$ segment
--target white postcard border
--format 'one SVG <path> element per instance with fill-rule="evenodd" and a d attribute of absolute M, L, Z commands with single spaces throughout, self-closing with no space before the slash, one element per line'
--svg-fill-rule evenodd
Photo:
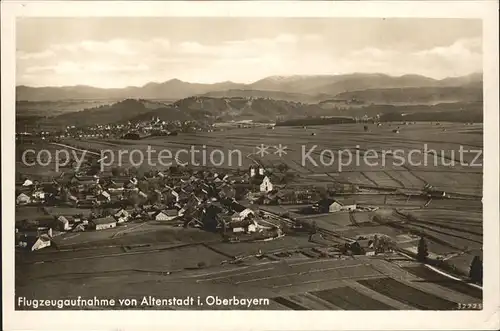
<path fill-rule="evenodd" d="M 267 2 L 132 2 L 67 1 L 22 2 L 2 2 L 1 15 L 1 43 L 2 61 L 1 65 L 2 107 L 1 115 L 2 137 L 2 203 L 3 313 L 5 330 L 60 330 L 99 329 L 126 330 L 130 329 L 159 330 L 183 329 L 206 330 L 320 330 L 342 329 L 347 330 L 383 329 L 394 330 L 452 329 L 461 330 L 475 328 L 496 330 L 499 326 L 499 260 L 499 148 L 498 133 L 499 115 L 498 92 L 498 3 L 494 1 L 460 1 L 422 2 L 418 1 L 356 2 L 316 2 L 312 1 L 296 2 L 281 1 Z M 381 312 L 359 311 L 327 311 L 307 312 L 265 311 L 256 312 L 228 311 L 207 312 L 203 311 L 84 311 L 14 311 L 14 202 L 15 170 L 12 156 L 15 152 L 15 41 L 15 19 L 21 17 L 43 17 L 109 16 L 148 16 L 152 17 L 175 16 L 200 16 L 332 17 L 402 17 L 483 18 L 484 128 L 484 273 L 484 311 L 401 311 Z"/>

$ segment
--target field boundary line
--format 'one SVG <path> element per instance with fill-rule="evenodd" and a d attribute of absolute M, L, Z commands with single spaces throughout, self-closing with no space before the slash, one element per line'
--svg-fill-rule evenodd
<path fill-rule="evenodd" d="M 370 182 L 376 186 L 377 187 L 379 187 L 378 183 L 370 178 L 364 171 L 363 171 L 359 172 L 359 173 Z"/>
<path fill-rule="evenodd" d="M 388 177 L 397 183 L 402 187 L 400 188 L 406 188 L 406 187 L 403 182 L 396 178 L 387 171 L 385 171 L 387 170 L 383 171 Z"/>
<path fill-rule="evenodd" d="M 445 272 L 433 266 L 424 263 L 423 265 L 431 270 L 448 278 L 451 279 L 461 282 L 472 287 L 474 287 L 483 290 L 481 286 L 464 281 L 464 280 L 452 275 Z M 398 250 L 398 253 L 414 261 L 418 261 L 416 259 L 400 250 Z"/>

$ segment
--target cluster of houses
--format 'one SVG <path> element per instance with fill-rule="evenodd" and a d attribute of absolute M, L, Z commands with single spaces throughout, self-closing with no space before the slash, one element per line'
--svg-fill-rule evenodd
<path fill-rule="evenodd" d="M 135 123 L 129 122 L 125 124 L 103 124 L 82 128 L 69 127 L 63 132 L 59 133 L 59 138 L 65 138 L 69 137 L 76 138 L 95 138 L 118 137 L 122 137 L 127 134 L 136 133 L 139 138 L 152 135 L 172 135 L 178 132 L 189 132 L 208 131 L 211 129 L 207 125 L 203 125 L 195 121 L 181 121 L 177 120 L 173 121 L 166 121 L 162 120 L 158 117 L 154 117 L 149 120 L 134 122 Z"/>
<path fill-rule="evenodd" d="M 100 124 L 82 127 L 73 125 L 67 126 L 62 130 L 54 131 L 22 132 L 16 133 L 16 140 L 21 141 L 27 141 L 31 139 L 40 139 L 46 141 L 55 141 L 66 138 L 83 139 L 115 138 L 122 137 L 128 133 L 133 132 L 138 132 L 140 136 L 159 135 L 168 135 L 179 132 L 189 132 L 210 131 L 214 128 L 208 125 L 205 125 L 195 121 L 166 121 L 162 120 L 158 117 L 154 117 L 150 120 L 138 121 L 137 122 Z"/>
<path fill-rule="evenodd" d="M 39 238 L 42 238 L 39 231 L 45 228 L 62 232 L 73 231 L 102 230 L 112 228 L 131 221 L 145 221 L 170 222 L 175 225 L 189 227 L 199 227 L 209 231 L 228 233 L 265 233 L 275 235 L 276 226 L 259 224 L 255 212 L 235 202 L 252 192 L 268 193 L 274 190 L 273 184 L 262 167 L 254 166 L 247 172 L 239 170 L 227 171 L 196 170 L 185 168 L 173 167 L 165 171 L 153 171 L 140 175 L 126 176 L 116 171 L 111 176 L 104 173 L 92 176 L 72 174 L 64 175 L 49 182 L 40 182 L 26 178 L 16 185 L 16 208 L 35 207 L 48 209 L 52 206 L 64 207 L 68 210 L 75 210 L 73 214 L 53 216 L 48 212 L 43 224 L 34 224 Z M 34 229 L 20 225 L 16 229 L 25 233 Z M 36 249 L 47 247 L 49 240 L 46 245 L 31 245 Z M 50 238 L 53 233 L 43 233 L 43 238 Z M 88 210 L 87 215 L 78 214 L 81 210 Z"/>
<path fill-rule="evenodd" d="M 63 175 L 48 182 L 39 182 L 27 178 L 16 185 L 16 205 L 67 205 L 80 208 L 93 208 L 97 207 L 150 205 L 156 203 L 163 202 L 171 206 L 189 201 L 197 203 L 213 198 L 226 197 L 226 198 L 243 197 L 249 192 L 270 192 L 274 190 L 274 186 L 269 176 L 264 174 L 264 169 L 252 167 L 248 173 L 241 173 L 241 171 L 227 172 L 214 172 L 207 170 L 193 171 L 192 169 L 178 168 L 175 172 L 169 171 L 155 171 L 142 175 L 125 175 L 118 173 L 106 175 L 81 175 L 75 174 Z"/>

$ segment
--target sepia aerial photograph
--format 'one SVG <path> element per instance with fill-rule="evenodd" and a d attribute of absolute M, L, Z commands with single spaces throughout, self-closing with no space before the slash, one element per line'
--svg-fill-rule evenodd
<path fill-rule="evenodd" d="M 449 18 L 253 17 L 18 17 L 16 21 L 15 156 L 15 235 L 15 256 L 15 310 L 483 310 L 483 27 L 481 19 Z"/>

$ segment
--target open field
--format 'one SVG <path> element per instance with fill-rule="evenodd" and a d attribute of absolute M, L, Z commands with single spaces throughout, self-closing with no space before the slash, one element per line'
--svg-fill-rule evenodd
<path fill-rule="evenodd" d="M 16 294 L 49 298 L 72 297 L 84 286 L 88 295 L 141 297 L 145 293 L 155 293 L 159 296 L 212 295 L 248 297 L 249 294 L 272 299 L 269 306 L 251 309 L 369 309 L 455 309 L 458 302 L 479 302 L 481 296 L 467 284 L 447 282 L 419 264 L 403 267 L 385 259 L 360 256 L 347 259 L 320 259 L 300 252 L 330 248 L 339 243 L 329 239 L 309 241 L 308 233 L 285 236 L 276 240 L 255 242 L 223 243 L 219 234 L 208 233 L 198 229 L 185 229 L 155 222 L 132 222 L 114 229 L 77 233 L 67 233 L 54 237 L 52 247 L 33 253 L 16 255 Z M 374 206 L 382 208 L 374 212 L 343 212 L 311 215 L 297 214 L 302 205 L 258 206 L 277 215 L 286 214 L 309 223 L 315 222 L 320 229 L 343 238 L 351 238 L 376 233 L 390 235 L 402 249 L 416 249 L 416 240 L 421 236 L 425 237 L 432 256 L 441 255 L 462 274 L 467 274 L 473 256 L 482 254 L 482 168 L 465 166 L 429 165 L 395 165 L 391 154 L 375 159 L 381 162 L 372 166 L 363 161 L 363 156 L 369 148 L 377 151 L 402 149 L 406 154 L 414 149 L 421 150 L 425 147 L 443 151 L 447 161 L 458 158 L 449 151 L 458 151 L 461 145 L 468 149 L 482 149 L 482 125 L 420 123 L 409 125 L 398 123 L 385 123 L 380 127 L 369 124 L 369 132 L 364 132 L 362 124 L 308 127 L 249 128 L 148 138 L 136 141 L 119 139 L 87 140 L 66 139 L 61 143 L 78 148 L 97 150 L 108 149 L 114 152 L 137 149 L 145 153 L 148 146 L 155 150 L 168 149 L 173 153 L 195 146 L 209 155 L 214 150 L 235 151 L 231 165 L 227 161 L 219 167 L 246 169 L 257 162 L 269 168 L 284 163 L 298 176 L 291 184 L 299 186 L 325 186 L 335 184 L 354 184 L 360 187 L 356 193 L 336 194 L 338 200 L 354 200 L 358 206 Z M 46 167 L 29 167 L 20 163 L 20 152 L 23 148 L 48 149 L 52 152 L 62 147 L 46 143 L 19 145 L 16 161 L 17 172 L 24 175 L 48 177 L 56 175 L 53 159 Z M 46 215 L 36 207 L 23 207 L 16 210 L 16 220 L 33 219 Z M 426 183 L 445 191 L 451 198 L 430 198 L 419 193 Z M 90 212 L 66 207 L 51 207 L 46 209 L 50 216 Z M 269 154 L 261 157 L 255 154 L 259 144 L 270 145 Z M 337 151 L 351 149 L 353 160 L 349 165 L 346 153 L 338 158 Z M 159 165 L 157 154 L 152 153 L 153 169 L 168 168 Z M 279 144 L 288 147 L 281 157 L 273 152 Z M 311 159 L 303 161 L 303 149 L 308 150 L 314 146 Z M 178 155 L 182 162 L 193 163 L 189 155 L 182 153 Z M 194 157 L 197 164 L 203 163 L 201 152 Z M 120 166 L 127 167 L 132 165 L 126 157 Z M 278 252 L 293 252 L 288 257 L 279 257 Z M 425 156 L 414 153 L 415 160 L 423 161 Z M 333 152 L 334 160 L 329 159 L 330 153 L 320 153 L 326 149 Z M 361 159 L 362 164 L 356 164 L 356 152 Z M 211 309 L 215 307 L 197 306 L 196 309 Z M 400 125 L 400 134 L 391 132 Z M 233 259 L 245 257 L 236 264 Z M 418 192 L 410 196 L 403 192 Z"/>
<path fill-rule="evenodd" d="M 72 233 L 56 237 L 54 240 L 55 245 L 61 249 L 72 249 L 87 248 L 103 246 L 108 246 L 131 245 L 145 243 L 159 243 L 180 244 L 193 243 L 205 241 L 220 241 L 220 235 L 210 233 L 197 229 L 186 229 L 152 222 L 151 224 L 145 223 L 128 223 L 126 227 L 122 226 L 106 230 Z"/>
<path fill-rule="evenodd" d="M 435 283 L 443 287 L 449 288 L 455 291 L 466 294 L 473 297 L 478 299 L 482 299 L 482 291 L 476 288 L 455 280 L 448 278 L 436 273 L 425 267 L 419 265 L 406 267 L 404 269 L 410 273 L 422 279 L 423 282 L 428 282 Z"/>
<path fill-rule="evenodd" d="M 471 126 L 465 127 L 458 123 L 441 124 L 449 126 L 445 133 L 440 126 L 436 127 L 428 123 L 420 123 L 402 127 L 400 134 L 394 134 L 391 129 L 401 125 L 393 122 L 391 127 L 387 123 L 381 127 L 368 124 L 371 128 L 371 132 L 363 132 L 363 124 L 346 124 L 329 126 L 311 127 L 306 129 L 294 127 L 277 127 L 273 130 L 259 127 L 221 131 L 193 133 L 176 136 L 160 137 L 152 137 L 138 141 L 125 141 L 120 139 L 88 140 L 67 140 L 71 144 L 77 144 L 83 148 L 92 147 L 96 149 L 119 148 L 126 146 L 133 148 L 150 145 L 154 147 L 175 149 L 193 146 L 206 146 L 208 152 L 213 148 L 237 148 L 245 155 L 256 152 L 256 147 L 262 143 L 271 146 L 280 145 L 287 146 L 287 154 L 278 159 L 291 164 L 295 162 L 299 163 L 298 169 L 305 173 L 311 171 L 315 173 L 337 172 L 336 161 L 331 165 L 323 165 L 325 169 L 319 166 L 315 167 L 308 161 L 306 166 L 300 166 L 302 149 L 309 151 L 315 146 L 311 154 L 316 162 L 320 163 L 319 154 L 326 149 L 336 152 L 340 150 L 351 150 L 353 163 L 350 168 L 346 166 L 343 170 L 358 170 L 363 168 L 367 171 L 375 171 L 379 169 L 385 171 L 391 168 L 395 170 L 404 170 L 399 166 L 394 167 L 390 153 L 385 154 L 385 165 L 382 164 L 382 151 L 391 151 L 399 149 L 406 151 L 414 149 L 422 150 L 425 144 L 431 149 L 447 151 L 458 151 L 461 144 L 465 148 L 482 148 L 482 135 L 475 135 L 467 134 L 467 130 L 476 130 L 481 127 Z M 378 152 L 379 162 L 371 156 L 366 164 L 355 165 L 357 153 L 363 163 L 363 156 L 367 149 Z M 424 166 L 426 170 L 444 170 L 449 166 L 434 166 L 434 158 L 428 157 L 428 165 L 418 165 Z M 278 156 L 273 154 L 275 150 L 271 148 L 261 161 L 269 162 Z M 417 161 L 418 152 L 406 160 Z M 327 159 L 329 155 L 325 154 L 324 163 L 329 163 Z M 341 155 L 349 160 L 348 152 Z M 372 163 L 380 163 L 379 166 L 371 166 Z M 329 168 L 334 171 L 323 171 Z M 480 172 L 480 167 L 475 169 Z M 312 132 L 317 135 L 311 136 Z"/>
<path fill-rule="evenodd" d="M 119 268 L 115 262 L 108 264 L 105 258 L 95 258 L 102 261 L 93 267 L 92 271 L 84 270 L 63 269 L 57 272 L 49 265 L 35 264 L 28 269 L 22 269 L 31 275 L 28 282 L 20 282 L 16 295 L 33 295 L 44 298 L 77 296 L 79 286 L 85 286 L 89 298 L 93 295 L 113 297 L 116 286 L 120 286 L 120 296 L 140 299 L 146 293 L 154 293 L 154 297 L 184 297 L 188 295 L 204 297 L 211 295 L 226 297 L 256 297 L 272 299 L 270 305 L 263 307 L 250 307 L 250 309 L 293 309 L 298 310 L 321 309 L 341 309 L 345 310 L 362 309 L 376 310 L 381 309 L 455 309 L 458 302 L 478 302 L 473 291 L 468 294 L 450 289 L 445 289 L 433 282 L 415 282 L 416 277 L 393 263 L 383 260 L 362 258 L 346 260 L 327 259 L 319 260 L 274 261 L 230 266 L 216 266 L 224 258 L 202 246 L 198 246 L 137 257 L 120 257 L 128 260 L 137 270 Z M 199 260 L 201 256 L 214 265 L 207 269 L 190 269 L 192 262 Z M 196 309 L 214 309 L 206 306 L 190 306 Z M 181 254 L 190 257 L 189 261 L 180 258 Z M 33 286 L 42 281 L 45 286 Z M 175 307 L 156 307 L 166 309 Z M 127 286 L 120 285 L 125 281 Z M 71 264 L 65 266 L 70 269 Z"/>
<path fill-rule="evenodd" d="M 457 307 L 457 303 L 447 300 L 426 292 L 424 292 L 401 283 L 391 278 L 383 278 L 379 279 L 360 280 L 359 283 L 385 295 L 387 295 L 394 299 L 410 305 L 415 306 L 420 309 L 441 310 L 453 309 Z"/>

